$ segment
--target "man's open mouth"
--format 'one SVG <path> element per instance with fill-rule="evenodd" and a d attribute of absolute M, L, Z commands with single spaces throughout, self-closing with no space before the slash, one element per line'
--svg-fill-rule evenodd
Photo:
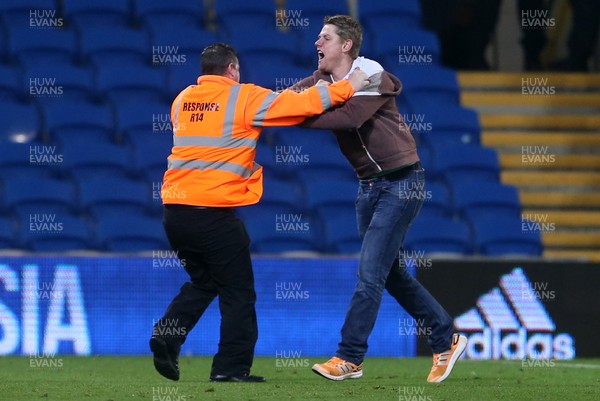
<path fill-rule="evenodd" d="M 324 57 L 324 53 L 322 51 L 318 50 L 317 52 L 319 61 L 321 61 Z"/>

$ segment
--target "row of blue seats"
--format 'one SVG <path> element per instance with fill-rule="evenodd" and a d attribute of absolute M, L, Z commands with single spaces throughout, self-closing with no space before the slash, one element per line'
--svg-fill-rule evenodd
<path fill-rule="evenodd" d="M 169 249 L 159 218 L 124 211 L 104 214 L 99 218 L 72 214 L 37 211 L 18 220 L 0 216 L 0 249 L 17 249 L 39 252 L 89 251 L 134 252 Z M 422 215 L 418 216 L 409 231 L 404 244 L 404 255 L 429 255 L 433 254 L 456 255 L 517 255 L 540 256 L 542 251 L 541 231 L 534 221 L 531 225 L 521 217 L 490 214 L 472 222 L 445 217 Z M 238 211 L 245 223 L 252 240 L 251 251 L 258 253 L 309 252 L 351 254 L 360 252 L 361 241 L 358 236 L 354 211 L 351 206 L 339 206 L 319 214 L 297 213 L 264 205 L 240 207 Z"/>
<path fill-rule="evenodd" d="M 156 176 L 152 181 L 130 179 L 119 176 L 100 175 L 95 171 L 92 175 L 71 179 L 59 179 L 50 177 L 21 175 L 3 179 L 0 186 L 0 211 L 24 216 L 38 209 L 59 212 L 86 212 L 93 215 L 100 215 L 106 210 L 130 210 L 156 214 L 161 198 L 162 176 Z M 431 181 L 422 186 L 398 189 L 398 197 L 403 198 L 417 197 L 424 200 L 424 214 L 450 217 L 457 216 L 473 221 L 486 214 L 491 214 L 519 216 L 521 208 L 516 188 L 495 182 L 470 180 L 454 182 L 451 186 L 439 181 Z M 296 179 L 279 178 L 271 173 L 266 175 L 262 203 L 296 213 L 307 212 L 313 213 L 323 208 L 340 205 L 351 206 L 357 194 L 357 180 L 348 176 L 336 175 L 323 168 L 299 171 Z M 170 190 L 172 199 L 180 198 L 185 204 L 186 192 L 175 188 Z"/>

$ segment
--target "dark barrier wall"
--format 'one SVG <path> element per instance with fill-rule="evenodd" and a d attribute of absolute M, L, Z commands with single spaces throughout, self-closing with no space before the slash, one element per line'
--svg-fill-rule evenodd
<path fill-rule="evenodd" d="M 600 264 L 554 263 L 527 261 L 468 261 L 435 261 L 416 268 L 419 280 L 431 291 L 446 308 L 453 318 L 457 329 L 469 336 L 470 342 L 466 353 L 468 357 L 478 359 L 497 358 L 518 359 L 570 359 L 574 357 L 600 357 L 600 343 L 596 334 L 600 326 Z M 418 336 L 418 355 L 430 355 L 430 351 L 423 336 Z"/>
<path fill-rule="evenodd" d="M 84 355 L 101 354 L 149 354 L 148 343 L 154 322 L 158 320 L 187 277 L 172 252 L 161 251 L 147 258 L 0 257 L 0 354 L 45 355 L 59 353 Z M 336 350 L 340 330 L 355 282 L 356 259 L 298 259 L 254 258 L 259 338 L 256 350 L 257 355 L 277 357 L 282 366 L 292 364 L 309 367 L 303 356 L 331 356 Z M 369 356 L 415 356 L 416 337 L 407 331 L 399 333 L 398 321 L 409 321 L 408 316 L 386 295 L 370 344 Z M 218 302 L 213 303 L 187 340 L 182 350 L 182 354 L 211 355 L 217 351 L 219 323 Z"/>

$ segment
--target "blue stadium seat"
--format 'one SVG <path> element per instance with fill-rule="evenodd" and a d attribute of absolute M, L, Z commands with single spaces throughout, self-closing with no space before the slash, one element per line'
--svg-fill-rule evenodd
<path fill-rule="evenodd" d="M 534 257 L 541 256 L 543 252 L 543 245 L 541 239 L 541 229 L 528 229 L 536 224 L 534 222 L 529 225 L 523 220 L 517 217 L 510 218 L 506 216 L 488 216 L 474 221 L 473 223 L 475 236 L 475 242 L 477 247 L 478 253 L 488 256 L 505 256 L 509 257 L 522 256 L 530 256 Z"/>
<path fill-rule="evenodd" d="M 355 208 L 350 204 L 343 206 L 339 205 L 331 207 L 327 206 L 316 209 L 324 228 L 324 233 L 328 252 L 342 254 L 355 254 L 360 252 L 362 242 L 358 233 Z"/>
<path fill-rule="evenodd" d="M 160 0 L 134 0 L 134 11 L 136 19 L 144 23 L 151 20 L 155 22 L 165 19 L 172 19 L 172 17 L 177 17 L 181 24 L 180 27 L 189 27 L 192 22 L 199 26 L 203 25 L 204 21 L 204 5 L 202 1 L 176 0 L 171 0 L 167 2 Z"/>
<path fill-rule="evenodd" d="M 447 144 L 435 149 L 434 158 L 435 178 L 444 179 L 448 185 L 453 185 L 460 182 L 477 181 L 499 182 L 500 166 L 496 149 L 472 145 L 463 145 Z"/>
<path fill-rule="evenodd" d="M 248 82 L 276 91 L 281 91 L 289 87 L 303 79 L 312 75 L 313 70 L 309 68 L 303 67 L 290 61 L 287 57 L 283 57 L 275 63 L 269 55 L 265 55 L 261 53 L 247 54 L 240 58 L 240 63 L 244 73 L 242 80 Z"/>
<path fill-rule="evenodd" d="M 114 137 L 115 126 L 113 112 L 107 105 L 102 105 L 90 102 L 85 102 L 66 99 L 57 102 L 48 102 L 42 104 L 42 110 L 45 122 L 45 129 L 48 135 L 54 140 L 58 140 L 64 143 L 75 141 L 97 141 L 101 139 L 108 141 L 112 140 Z"/>
<path fill-rule="evenodd" d="M 301 185 L 296 180 L 290 179 L 284 179 L 278 178 L 267 172 L 265 174 L 263 188 L 263 196 L 261 200 L 261 204 L 272 206 L 279 206 L 285 208 L 301 210 L 303 203 Z"/>
<path fill-rule="evenodd" d="M 188 62 L 188 58 L 193 55 L 200 55 L 204 48 L 210 44 L 221 41 L 221 36 L 217 33 L 199 28 L 194 26 L 185 28 L 185 35 L 182 35 L 180 29 L 165 29 L 165 25 L 164 21 L 160 20 L 154 25 L 148 25 L 152 35 L 153 64 L 178 65 L 182 65 Z M 199 63 L 193 66 L 199 71 Z M 195 61 L 194 56 L 190 61 Z"/>
<path fill-rule="evenodd" d="M 279 31 L 272 25 L 257 25 L 250 28 L 243 29 L 238 28 L 229 35 L 229 43 L 235 48 L 239 55 L 242 70 L 248 67 L 241 63 L 245 56 L 259 53 L 271 59 L 274 64 L 281 60 L 287 60 L 298 61 L 301 57 L 297 50 L 299 47 L 299 36 L 292 33 L 283 33 Z"/>
<path fill-rule="evenodd" d="M 275 0 L 257 0 L 250 2 L 235 2 L 219 1 L 215 2 L 215 8 L 217 20 L 220 29 L 224 29 L 230 33 L 238 29 L 250 29 L 258 27 L 275 27 L 275 11 L 277 6 Z"/>
<path fill-rule="evenodd" d="M 138 174 L 145 175 L 149 170 L 158 169 L 162 171 L 161 178 L 167 167 L 167 158 L 171 151 L 173 144 L 173 140 L 171 135 L 164 133 L 156 133 L 148 132 L 144 134 L 134 135 L 128 138 L 132 146 L 133 160 L 133 168 Z"/>
<path fill-rule="evenodd" d="M 437 37 L 433 32 L 417 29 L 412 29 L 397 25 L 397 21 L 390 17 L 393 25 L 388 27 L 381 26 L 383 22 L 378 22 L 378 30 L 374 32 L 372 37 L 373 45 L 373 51 L 376 55 L 376 58 L 386 70 L 393 70 L 396 66 L 407 67 L 426 67 L 440 63 L 440 45 Z"/>
<path fill-rule="evenodd" d="M 88 179 L 98 175 L 106 175 L 124 177 L 131 173 L 131 153 L 128 147 L 113 144 L 106 142 L 94 142 L 73 141 L 63 144 L 62 151 L 64 155 L 64 163 L 61 164 L 59 170 L 63 175 L 72 177 L 78 180 Z"/>
<path fill-rule="evenodd" d="M 418 216 L 448 217 L 449 218 L 453 216 L 453 211 L 450 194 L 447 186 L 441 182 L 426 182 L 423 195 L 424 200 L 422 208 Z"/>
<path fill-rule="evenodd" d="M 56 145 L 45 145 L 39 142 L 19 143 L 8 142 L 1 145 L 0 149 L 0 184 L 7 179 L 19 178 L 25 182 L 33 178 L 53 178 L 53 166 L 63 161 L 62 156 Z"/>
<path fill-rule="evenodd" d="M 58 214 L 49 222 L 33 223 L 27 218 L 22 222 L 21 229 L 21 234 L 22 246 L 26 249 L 35 252 L 62 252 L 86 250 L 90 250 L 94 248 L 92 233 L 88 223 L 80 215 L 62 214 Z"/>
<path fill-rule="evenodd" d="M 81 36 L 81 57 L 84 62 L 91 62 L 97 65 L 114 65 L 117 67 L 123 67 L 129 64 L 137 64 L 147 62 L 151 62 L 152 51 L 149 35 L 145 30 L 136 30 L 123 27 L 90 27 L 82 31 Z"/>
<path fill-rule="evenodd" d="M 111 214 L 107 212 L 116 211 L 120 213 L 142 214 L 148 212 L 152 201 L 152 194 L 150 188 L 144 183 L 140 181 L 124 178 L 117 176 L 95 176 L 87 177 L 78 181 L 79 195 L 79 204 L 80 210 L 84 211 L 90 215 L 96 217 L 99 215 L 105 216 Z"/>
<path fill-rule="evenodd" d="M 139 215 L 133 215 L 128 213 L 124 213 L 119 215 L 106 216 L 96 222 L 96 242 L 98 248 L 105 251 L 130 253 L 136 252 L 171 249 L 170 248 L 160 219 Z"/>
<path fill-rule="evenodd" d="M 174 100 L 179 93 L 190 85 L 196 85 L 201 72 L 200 67 L 200 53 L 191 53 L 186 55 L 186 63 L 182 65 L 170 65 L 168 73 L 166 94 L 170 101 Z M 247 80 L 242 76 L 242 83 Z"/>
<path fill-rule="evenodd" d="M 281 167 L 277 163 L 274 147 L 265 143 L 261 138 L 257 145 L 256 149 L 256 153 L 255 162 L 263 166 L 265 173 L 268 172 L 271 174 L 281 176 L 286 175 L 281 171 Z"/>
<path fill-rule="evenodd" d="M 159 102 L 165 100 L 166 74 L 163 69 L 142 65 L 102 65 L 98 70 L 96 80 L 96 87 L 100 95 L 104 98 L 119 102 L 133 102 L 142 103 L 146 101 Z"/>
<path fill-rule="evenodd" d="M 0 250 L 15 249 L 20 248 L 20 244 L 18 240 L 18 229 L 16 223 L 14 219 L 8 216 L 0 216 Z"/>
<path fill-rule="evenodd" d="M 33 29 L 39 29 L 44 31 L 62 22 L 57 19 L 60 18 L 57 1 L 53 0 L 3 0 L 0 4 L 0 18 L 10 31 L 15 28 L 32 26 Z M 35 20 L 31 21 L 32 17 Z"/>
<path fill-rule="evenodd" d="M 402 82 L 402 92 L 403 96 L 407 96 L 411 107 L 415 109 L 418 109 L 439 107 L 441 103 L 459 107 L 460 103 L 459 93 L 460 93 L 455 71 L 448 68 L 434 65 L 423 67 L 408 67 L 392 69 L 392 72 L 398 76 Z"/>
<path fill-rule="evenodd" d="M 345 180 L 338 177 L 332 179 L 323 173 L 320 179 L 316 178 L 308 182 L 304 182 L 305 188 L 305 204 L 307 209 L 314 209 L 326 206 L 353 206 L 356 199 L 358 188 L 357 181 L 350 178 Z"/>
<path fill-rule="evenodd" d="M 52 101 L 58 98 L 61 102 L 65 99 L 88 102 L 95 100 L 94 74 L 92 69 L 74 65 L 70 63 L 54 63 L 49 65 L 43 64 L 38 64 L 26 66 L 24 71 L 21 90 L 38 101 Z"/>
<path fill-rule="evenodd" d="M 33 104 L 26 104 L 14 101 L 5 101 L 0 108 L 0 120 L 3 124 L 0 124 L 0 143 L 13 142 L 23 143 L 33 141 L 40 138 L 41 128 L 41 122 L 40 113 L 37 107 Z"/>
<path fill-rule="evenodd" d="M 76 209 L 75 196 L 75 189 L 71 183 L 67 181 L 50 178 L 32 177 L 25 180 L 21 177 L 16 177 L 12 178 L 6 178 L 4 182 L 4 205 L 5 209 L 14 211 L 18 213 L 62 213 L 72 211 Z"/>
<path fill-rule="evenodd" d="M 77 45 L 77 36 L 75 30 L 61 29 L 33 29 L 27 26 L 16 28 L 11 30 L 9 36 L 9 46 L 12 60 L 29 64 L 36 62 L 42 62 L 45 64 L 51 64 L 54 62 L 61 62 L 66 60 L 73 61 L 77 59 L 78 50 Z"/>
<path fill-rule="evenodd" d="M 63 12 L 67 20 L 82 29 L 86 29 L 89 27 L 100 25 L 111 26 L 125 26 L 131 23 L 132 17 L 131 5 L 129 1 L 117 0 L 104 0 L 100 2 L 91 2 L 87 0 L 63 0 Z"/>
<path fill-rule="evenodd" d="M 421 139 L 425 141 L 432 146 L 439 144 L 446 144 L 450 142 L 458 144 L 480 144 L 480 133 L 481 129 L 477 113 L 473 109 L 457 106 L 447 106 L 443 107 L 424 107 L 412 110 L 415 114 L 424 116 L 426 122 L 431 124 L 431 131 L 426 135 L 421 135 Z"/>
<path fill-rule="evenodd" d="M 254 206 L 241 207 L 237 209 L 245 224 L 251 240 L 251 251 L 258 253 L 308 252 L 317 252 L 321 250 L 323 242 L 319 222 L 312 215 L 297 210 L 279 206 L 271 206 L 259 204 Z"/>
<path fill-rule="evenodd" d="M 419 0 L 406 0 L 394 2 L 383 0 L 372 0 L 364 1 L 358 1 L 358 11 L 359 19 L 368 27 L 374 29 L 381 30 L 379 23 L 382 19 L 388 17 L 396 21 L 396 25 L 400 25 L 408 27 L 417 27 L 421 25 L 421 9 Z"/>
<path fill-rule="evenodd" d="M 130 135 L 134 136 L 139 135 L 145 136 L 154 134 L 162 136 L 172 136 L 173 133 L 170 115 L 171 107 L 170 103 L 149 100 L 145 102 L 133 102 L 116 103 L 113 105 L 116 112 L 117 128 L 119 135 L 127 139 Z"/>
<path fill-rule="evenodd" d="M 487 216 L 505 216 L 508 218 L 520 218 L 522 210 L 517 189 L 515 187 L 499 183 L 474 181 L 453 184 L 452 189 L 455 209 L 461 217 L 472 223 Z"/>
<path fill-rule="evenodd" d="M 417 216 L 410 228 L 404 242 L 404 250 L 411 252 L 423 252 L 426 254 L 435 254 L 468 255 L 473 253 L 473 244 L 471 238 L 471 234 L 468 225 L 462 221 L 443 217 L 423 216 Z"/>
<path fill-rule="evenodd" d="M 28 92 L 23 92 L 23 87 L 18 83 L 21 81 L 22 73 L 21 69 L 17 67 L 11 67 L 3 65 L 0 65 L 0 102 L 9 101 L 17 101 L 25 98 L 28 94 Z"/>

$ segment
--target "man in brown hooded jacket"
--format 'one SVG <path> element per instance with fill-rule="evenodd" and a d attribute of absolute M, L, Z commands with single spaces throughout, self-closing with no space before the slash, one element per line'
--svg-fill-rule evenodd
<path fill-rule="evenodd" d="M 362 30 L 358 22 L 348 16 L 339 15 L 325 18 L 323 27 L 315 43 L 319 58 L 317 71 L 311 76 L 297 83 L 292 89 L 305 88 L 314 85 L 325 85 L 345 78 L 356 66 L 369 75 L 370 83 L 345 103 L 319 116 L 307 119 L 300 125 L 306 128 L 329 129 L 333 131 L 342 152 L 352 165 L 359 178 L 359 190 L 356 205 L 357 226 L 362 242 L 358 271 L 358 281 L 341 332 L 342 337 L 335 355 L 327 363 L 313 365 L 315 373 L 332 380 L 341 380 L 361 377 L 364 356 L 367 350 L 367 341 L 375 323 L 382 297 L 384 287 L 417 322 L 423 322 L 429 334 L 428 340 L 433 352 L 433 366 L 426 381 L 440 382 L 446 379 L 466 346 L 466 337 L 455 333 L 452 318 L 427 290 L 408 273 L 402 260 L 404 236 L 424 202 L 424 171 L 420 165 L 414 138 L 400 115 L 395 102 L 402 86 L 399 79 L 385 71 L 377 62 L 358 56 L 362 39 Z"/>

